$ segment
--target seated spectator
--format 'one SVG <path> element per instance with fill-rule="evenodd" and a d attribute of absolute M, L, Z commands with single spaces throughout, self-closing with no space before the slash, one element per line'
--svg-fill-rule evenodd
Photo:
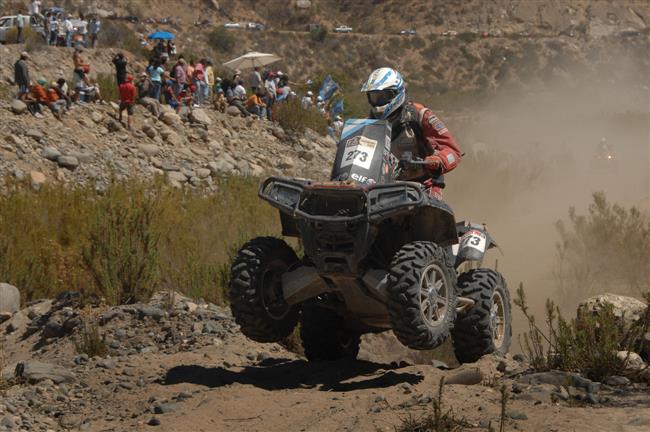
<path fill-rule="evenodd" d="M 177 100 L 178 104 L 176 108 L 177 113 L 184 106 L 191 110 L 193 103 L 193 96 L 196 90 L 196 86 L 186 84 L 181 91 L 177 96 Z"/>
<path fill-rule="evenodd" d="M 246 108 L 243 103 L 242 99 L 236 96 L 235 91 L 238 86 L 236 82 L 232 82 L 225 80 L 221 87 L 225 88 L 225 97 L 229 105 L 237 107 L 238 109 L 245 118 L 251 115 Z M 245 89 L 244 94 L 245 96 Z"/>
<path fill-rule="evenodd" d="M 48 105 L 54 115 L 58 120 L 62 120 L 62 117 L 66 110 L 66 100 L 59 97 L 59 93 L 57 90 L 58 86 L 56 82 L 52 82 L 49 89 L 47 90 L 47 94 L 49 103 Z"/>
<path fill-rule="evenodd" d="M 217 77 L 215 87 L 214 93 L 212 99 L 213 105 L 215 110 L 225 113 L 227 104 L 225 94 L 221 85 L 221 78 Z"/>
<path fill-rule="evenodd" d="M 266 105 L 263 100 L 265 94 L 264 87 L 257 87 L 257 91 L 249 97 L 246 101 L 245 105 L 247 110 L 252 114 L 257 116 L 258 118 L 263 119 L 266 117 Z"/>
<path fill-rule="evenodd" d="M 66 110 L 70 110 L 72 106 L 72 99 L 68 93 L 68 89 L 66 81 L 64 78 L 59 78 L 50 88 L 55 90 L 60 100 L 65 100 Z"/>
<path fill-rule="evenodd" d="M 126 82 L 119 86 L 120 101 L 119 112 L 119 121 L 122 122 L 122 115 L 124 110 L 126 110 L 128 115 L 127 120 L 127 126 L 129 130 L 132 128 L 132 124 L 134 112 L 134 108 L 137 91 L 133 83 L 133 75 L 128 74 L 126 78 Z"/>
<path fill-rule="evenodd" d="M 36 84 L 31 85 L 29 93 L 23 99 L 26 103 L 29 111 L 37 118 L 42 118 L 42 110 L 41 105 L 49 106 L 49 101 L 45 87 L 44 87 L 47 81 L 43 78 L 39 78 Z"/>
<path fill-rule="evenodd" d="M 233 91 L 234 92 L 234 96 L 243 102 L 243 101 L 247 100 L 247 96 L 243 80 L 239 79 L 241 80 L 238 80 L 236 85 Z"/>

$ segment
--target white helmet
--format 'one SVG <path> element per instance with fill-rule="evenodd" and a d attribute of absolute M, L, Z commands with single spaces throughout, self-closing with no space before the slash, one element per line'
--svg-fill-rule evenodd
<path fill-rule="evenodd" d="M 320 95 L 318 96 L 317 97 L 317 101 L 322 102 L 323 100 L 323 99 Z"/>
<path fill-rule="evenodd" d="M 377 69 L 371 73 L 368 79 L 362 87 L 361 91 L 366 93 L 373 113 L 377 119 L 385 119 L 400 108 L 406 102 L 406 85 L 400 73 L 391 68 L 384 67 Z"/>
<path fill-rule="evenodd" d="M 314 95 L 313 94 L 312 91 L 307 91 L 306 95 L 310 97 Z"/>

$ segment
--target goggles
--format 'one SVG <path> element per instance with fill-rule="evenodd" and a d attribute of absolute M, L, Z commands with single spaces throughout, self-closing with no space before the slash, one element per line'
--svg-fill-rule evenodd
<path fill-rule="evenodd" d="M 392 101 L 398 94 L 396 90 L 392 89 L 385 89 L 383 90 L 379 90 L 371 91 L 367 92 L 367 96 L 369 104 L 373 106 L 381 106 L 386 105 Z"/>

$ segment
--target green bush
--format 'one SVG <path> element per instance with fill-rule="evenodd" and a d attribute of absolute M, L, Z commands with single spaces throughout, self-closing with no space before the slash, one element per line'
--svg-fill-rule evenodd
<path fill-rule="evenodd" d="M 310 32 L 310 38 L 315 41 L 319 42 L 323 42 L 326 38 L 328 34 L 328 32 L 326 28 L 321 26 L 321 27 L 311 29 Z"/>
<path fill-rule="evenodd" d="M 222 52 L 227 53 L 231 52 L 235 45 L 235 37 L 225 28 L 221 26 L 218 26 L 208 34 L 208 41 L 210 46 L 215 49 Z"/>
<path fill-rule="evenodd" d="M 303 109 L 298 98 L 292 98 L 286 102 L 275 105 L 275 112 L 276 118 L 279 123 L 285 130 L 300 133 L 304 132 L 305 128 L 309 128 L 323 135 L 327 133 L 327 121 L 315 108 Z"/>
<path fill-rule="evenodd" d="M 113 182 L 102 194 L 98 194 L 92 185 L 71 190 L 59 184 L 46 185 L 38 193 L 25 183 L 9 183 L 9 192 L 0 196 L 0 279 L 19 287 L 25 301 L 54 296 L 63 291 L 77 291 L 87 296 L 104 296 L 109 303 L 129 302 L 144 299 L 155 289 L 176 290 L 192 296 L 223 304 L 226 300 L 225 292 L 232 257 L 244 240 L 260 235 L 280 235 L 278 212 L 257 198 L 258 179 L 245 177 L 227 177 L 216 180 L 218 191 L 208 196 L 200 191 L 177 190 L 156 182 Z"/>

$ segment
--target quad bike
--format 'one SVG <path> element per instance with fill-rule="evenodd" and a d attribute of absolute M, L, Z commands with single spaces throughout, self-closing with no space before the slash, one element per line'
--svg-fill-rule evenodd
<path fill-rule="evenodd" d="M 454 215 L 448 204 L 430 197 L 421 183 L 395 180 L 400 171 L 424 162 L 405 154 L 399 161 L 390 150 L 390 124 L 380 120 L 348 120 L 343 130 L 330 182 L 313 182 L 306 179 L 271 177 L 260 183 L 259 196 L 279 209 L 283 235 L 300 238 L 305 254 L 301 258 L 286 242 L 278 238 L 262 237 L 249 240 L 239 251 L 231 267 L 230 298 L 232 312 L 246 337 L 259 342 L 278 342 L 292 333 L 299 322 L 304 352 L 309 360 L 356 358 L 361 334 L 392 330 L 400 342 L 409 348 L 423 350 L 435 348 L 452 335 L 457 358 L 462 362 L 472 362 L 489 353 L 506 353 L 511 343 L 511 312 L 508 288 L 502 275 L 488 268 L 479 268 L 486 250 L 496 245 L 483 225 L 455 221 Z"/>

